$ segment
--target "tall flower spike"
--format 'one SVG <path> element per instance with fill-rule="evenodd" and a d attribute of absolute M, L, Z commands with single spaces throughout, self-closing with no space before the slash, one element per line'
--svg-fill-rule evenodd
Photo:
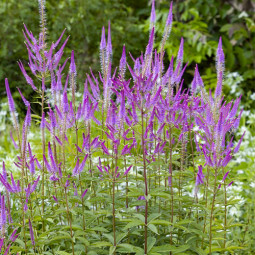
<path fill-rule="evenodd" d="M 63 95 L 63 113 L 68 113 L 69 109 L 69 105 L 68 100 L 67 93 L 66 91 Z"/>
<path fill-rule="evenodd" d="M 3 236 L 5 229 L 5 225 L 7 220 L 6 211 L 5 204 L 5 200 L 4 196 L 1 196 L 0 194 L 1 203 L 1 207 L 0 220 L 1 218 L 0 225 L 0 229 L 2 233 L 1 233 Z"/>
<path fill-rule="evenodd" d="M 106 47 L 105 31 L 105 29 L 103 25 L 102 32 L 101 41 L 100 45 L 100 49 L 101 51 L 105 49 Z"/>
<path fill-rule="evenodd" d="M 154 32 L 155 28 L 153 27 L 151 32 L 148 44 L 146 48 L 146 52 L 145 55 L 147 56 L 151 56 L 153 50 L 154 38 Z"/>
<path fill-rule="evenodd" d="M 182 37 L 181 40 L 178 53 L 177 58 L 177 63 L 179 63 L 180 61 L 182 67 L 183 57 L 183 45 L 184 41 Z"/>
<path fill-rule="evenodd" d="M 171 1 L 170 7 L 168 15 L 166 22 L 166 27 L 171 27 L 172 25 L 172 19 L 173 21 L 172 14 L 172 6 L 173 2 Z"/>
<path fill-rule="evenodd" d="M 107 53 L 109 56 L 110 58 L 112 55 L 112 49 L 111 36 L 111 32 L 110 21 L 108 21 L 108 33 L 107 48 Z"/>
<path fill-rule="evenodd" d="M 26 107 L 30 106 L 30 104 L 28 100 L 26 100 L 26 99 L 23 95 L 19 88 L 17 88 L 22 99 Z"/>
<path fill-rule="evenodd" d="M 35 244 L 34 234 L 32 224 L 29 218 L 29 224 L 30 236 L 32 245 L 34 246 Z"/>
<path fill-rule="evenodd" d="M 162 37 L 161 46 L 161 53 L 162 53 L 166 42 L 171 32 L 172 26 L 172 2 L 171 2 L 168 16 L 166 22 L 165 29 L 164 27 L 164 32 Z"/>
<path fill-rule="evenodd" d="M 15 107 L 13 98 L 11 94 L 11 92 L 9 86 L 8 80 L 6 77 L 5 82 L 5 84 L 7 96 L 9 105 L 10 112 L 15 112 Z"/>
<path fill-rule="evenodd" d="M 153 29 L 151 28 L 155 26 L 156 19 L 155 6 L 155 0 L 152 0 L 151 14 L 150 21 L 150 28 Z"/>
<path fill-rule="evenodd" d="M 25 127 L 27 127 L 31 126 L 31 113 L 30 106 L 29 104 L 27 111 L 27 112 L 24 123 Z"/>
<path fill-rule="evenodd" d="M 43 42 L 42 43 L 44 44 L 46 39 L 45 36 L 46 38 L 46 17 L 45 4 L 45 0 L 38 0 L 39 7 L 40 19 L 41 31 L 42 35 L 43 39 L 42 37 Z M 44 45 L 42 45 L 42 49 L 43 48 L 46 46 Z"/>
<path fill-rule="evenodd" d="M 196 93 L 197 88 L 200 87 L 204 87 L 204 85 L 201 77 L 199 73 L 198 66 L 196 65 L 194 76 L 193 80 L 191 84 L 191 91 L 194 93 Z"/>
<path fill-rule="evenodd" d="M 120 74 L 121 77 L 124 78 L 126 67 L 126 55 L 125 46 L 124 44 L 123 49 L 122 56 L 120 60 L 119 70 Z"/>
<path fill-rule="evenodd" d="M 70 69 L 70 73 L 72 73 L 76 74 L 76 67 L 74 57 L 74 52 L 72 49 L 71 58 Z"/>
<path fill-rule="evenodd" d="M 220 72 L 224 72 L 225 58 L 222 46 L 222 38 L 220 37 L 217 50 L 216 55 L 216 63 L 217 75 L 219 78 Z"/>
<path fill-rule="evenodd" d="M 31 86 L 34 91 L 38 90 L 37 89 L 34 84 L 32 78 L 28 75 L 27 74 L 24 67 L 22 62 L 20 61 L 19 60 L 18 64 L 22 72 L 24 77 L 25 77 L 27 83 Z"/>

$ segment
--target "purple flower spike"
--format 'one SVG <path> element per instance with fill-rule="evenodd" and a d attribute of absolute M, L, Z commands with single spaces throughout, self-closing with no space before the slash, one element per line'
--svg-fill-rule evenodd
<path fill-rule="evenodd" d="M 202 171 L 202 167 L 201 164 L 198 168 L 197 177 L 196 176 L 195 191 L 195 195 L 196 197 L 199 189 L 199 185 L 204 183 L 203 179 L 205 178 L 205 177 Z"/>
<path fill-rule="evenodd" d="M 86 161 L 88 157 L 88 155 L 87 153 L 80 165 L 78 171 L 78 173 L 81 173 L 83 170 L 85 166 Z"/>
<path fill-rule="evenodd" d="M 147 46 L 145 55 L 147 56 L 151 56 L 153 50 L 154 38 L 154 32 L 155 28 L 153 27 L 151 31 L 151 32 L 148 44 Z"/>
<path fill-rule="evenodd" d="M 31 113 L 30 106 L 28 106 L 27 112 L 24 123 L 25 127 L 30 127 L 31 125 Z"/>
<path fill-rule="evenodd" d="M 191 84 L 191 89 L 194 94 L 199 86 L 201 87 L 204 87 L 204 85 L 201 77 L 199 73 L 198 66 L 196 65 L 194 76 L 193 80 Z"/>
<path fill-rule="evenodd" d="M 151 16 L 150 20 L 151 22 L 151 27 L 155 25 L 156 20 L 155 5 L 155 0 L 152 0 Z"/>
<path fill-rule="evenodd" d="M 233 181 L 229 183 L 227 187 L 230 187 L 233 183 Z"/>
<path fill-rule="evenodd" d="M 229 173 L 229 170 L 224 176 L 222 181 L 224 182 L 227 177 Z"/>
<path fill-rule="evenodd" d="M 17 148 L 18 150 L 18 146 L 14 139 L 11 131 L 10 132 L 10 136 L 12 140 L 13 144 L 16 150 Z"/>
<path fill-rule="evenodd" d="M 132 165 L 125 171 L 124 175 L 127 175 L 128 174 L 132 167 Z"/>
<path fill-rule="evenodd" d="M 168 16 L 166 22 L 166 26 L 171 27 L 172 25 L 172 18 L 173 20 L 172 15 L 172 6 L 173 2 L 171 2 Z"/>
<path fill-rule="evenodd" d="M 217 62 L 219 60 L 221 53 L 223 49 L 222 48 L 222 37 L 219 38 L 219 39 L 217 51 L 216 56 Z"/>
<path fill-rule="evenodd" d="M 5 204 L 5 200 L 4 196 L 1 196 L 0 194 L 1 207 L 0 222 L 0 229 L 4 229 L 7 222 L 7 218 Z"/>
<path fill-rule="evenodd" d="M 37 89 L 34 85 L 33 81 L 30 76 L 28 76 L 23 65 L 21 61 L 19 62 L 18 63 L 20 68 L 23 74 L 23 75 L 25 78 L 27 82 L 32 88 L 35 92 Z"/>
<path fill-rule="evenodd" d="M 52 196 L 53 198 L 56 202 L 57 204 L 58 202 L 58 200 L 54 195 Z"/>
<path fill-rule="evenodd" d="M 239 151 L 241 143 L 242 143 L 243 138 L 245 134 L 245 132 L 244 132 L 238 143 L 236 147 L 235 147 L 233 152 L 236 153 Z"/>
<path fill-rule="evenodd" d="M 204 183 L 203 180 L 205 176 L 204 175 L 202 171 L 202 166 L 201 165 L 198 167 L 199 169 L 197 173 L 196 184 L 194 185 L 198 186 L 199 184 L 203 184 Z"/>
<path fill-rule="evenodd" d="M 71 175 L 75 176 L 77 174 L 79 166 L 79 156 L 76 163 L 76 164 L 73 170 L 73 174 Z"/>
<path fill-rule="evenodd" d="M 10 237 L 10 240 L 13 242 L 15 242 L 17 238 L 19 235 L 18 233 L 16 236 L 17 230 L 18 229 L 14 230 L 14 231 Z"/>
<path fill-rule="evenodd" d="M 66 91 L 63 95 L 63 111 L 64 113 L 68 113 L 69 109 L 69 105 L 68 100 L 67 93 Z"/>
<path fill-rule="evenodd" d="M 3 160 L 3 170 L 2 175 L 5 181 L 7 181 L 7 174 L 5 166 L 5 162 Z"/>
<path fill-rule="evenodd" d="M 102 32 L 101 41 L 100 45 L 100 49 L 101 51 L 105 49 L 106 47 L 105 31 L 105 29 L 103 25 Z"/>
<path fill-rule="evenodd" d="M 123 76 L 124 76 L 126 68 L 126 53 L 125 46 L 124 44 L 123 49 L 122 56 L 120 60 L 119 71 L 120 71 L 120 75 Z"/>
<path fill-rule="evenodd" d="M 184 41 L 182 37 L 181 40 L 178 53 L 177 58 L 177 62 L 178 62 L 182 63 L 183 61 L 183 45 Z"/>
<path fill-rule="evenodd" d="M 111 36 L 111 32 L 110 21 L 108 21 L 108 33 L 107 48 L 107 52 L 111 57 L 112 53 L 112 49 Z"/>
<path fill-rule="evenodd" d="M 33 247 L 35 245 L 34 232 L 33 231 L 32 224 L 30 220 L 29 218 L 29 222 L 30 236 Z"/>
<path fill-rule="evenodd" d="M 30 105 L 29 101 L 26 100 L 19 88 L 17 88 L 22 99 L 26 107 L 30 106 Z"/>
<path fill-rule="evenodd" d="M 74 52 L 72 49 L 71 58 L 70 69 L 70 73 L 72 73 L 76 74 L 76 67 L 74 57 Z"/>
<path fill-rule="evenodd" d="M 15 106 L 13 98 L 11 94 L 9 86 L 8 80 L 6 77 L 5 82 L 6 90 L 9 106 L 10 112 L 15 112 Z"/>
<path fill-rule="evenodd" d="M 86 194 L 88 190 L 87 188 L 82 194 L 81 198 L 82 197 L 83 199 Z"/>

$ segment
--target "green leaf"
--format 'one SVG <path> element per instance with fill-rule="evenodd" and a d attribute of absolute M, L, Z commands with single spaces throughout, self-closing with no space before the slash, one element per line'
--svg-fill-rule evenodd
<path fill-rule="evenodd" d="M 73 253 L 68 253 L 64 251 L 57 251 L 56 253 L 60 255 L 69 255 Z"/>
<path fill-rule="evenodd" d="M 103 241 L 98 241 L 100 242 L 96 242 L 92 244 L 91 245 L 91 246 L 98 247 L 111 246 L 113 245 L 109 242 Z"/>
<path fill-rule="evenodd" d="M 151 214 L 148 218 L 148 223 L 149 223 L 153 220 L 161 216 L 161 213 L 155 213 Z"/>
<path fill-rule="evenodd" d="M 165 245 L 161 246 L 153 247 L 152 249 L 153 253 L 154 251 L 157 252 L 168 252 L 172 251 L 173 253 L 174 254 L 186 251 L 187 250 L 190 248 L 190 245 L 184 245 L 177 247 L 176 247 L 172 245 Z"/>
<path fill-rule="evenodd" d="M 129 252 L 134 252 L 134 246 L 130 244 L 126 243 L 121 243 L 123 244 L 118 244 L 117 247 L 121 247 L 122 249 L 128 253 Z M 117 250 L 118 252 L 120 251 L 118 250 Z"/>
<path fill-rule="evenodd" d="M 148 248 L 148 252 L 151 250 L 156 242 L 156 238 L 152 237 L 149 237 L 147 241 Z"/>
<path fill-rule="evenodd" d="M 142 220 L 136 219 L 132 219 L 132 221 L 127 224 L 124 228 L 124 230 L 137 226 L 144 225 L 144 222 L 140 221 Z"/>
<path fill-rule="evenodd" d="M 113 244 L 114 244 L 114 238 L 112 234 L 108 234 L 104 233 L 103 235 Z"/>
<path fill-rule="evenodd" d="M 151 231 L 157 234 L 158 234 L 158 232 L 156 226 L 152 224 L 149 224 L 148 227 Z"/>

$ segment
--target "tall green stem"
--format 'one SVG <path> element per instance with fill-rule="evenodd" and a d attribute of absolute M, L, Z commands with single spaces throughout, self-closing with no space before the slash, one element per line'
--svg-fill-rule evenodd
<path fill-rule="evenodd" d="M 143 167 L 145 190 L 145 226 L 144 241 L 145 239 L 144 247 L 144 251 L 145 255 L 147 255 L 147 242 L 148 228 L 147 224 L 148 218 L 148 190 L 147 177 L 146 160 L 145 148 L 144 129 L 144 114 L 143 110 L 141 110 L 142 122 L 142 142 L 143 160 Z"/>
<path fill-rule="evenodd" d="M 209 254 L 211 255 L 212 253 L 211 248 L 212 250 L 212 231 L 213 215 L 214 211 L 215 201 L 217 190 L 217 178 L 218 170 L 216 167 L 215 171 L 214 188 L 212 202 L 211 208 L 210 221 L 209 238 Z"/>

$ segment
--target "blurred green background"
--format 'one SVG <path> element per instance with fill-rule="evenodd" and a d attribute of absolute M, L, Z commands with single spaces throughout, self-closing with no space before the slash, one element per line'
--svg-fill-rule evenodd
<path fill-rule="evenodd" d="M 173 55 L 177 54 L 180 38 L 184 37 L 185 43 L 184 48 L 185 54 L 184 61 L 189 62 L 189 66 L 184 77 L 186 86 L 192 81 L 195 63 L 199 63 L 199 69 L 207 87 L 215 88 L 215 53 L 219 37 L 222 36 L 226 60 L 225 84 L 224 89 L 228 99 L 243 93 L 242 103 L 247 110 L 255 106 L 255 87 L 254 83 L 255 73 L 255 0 L 231 0 L 227 1 L 219 0 L 179 0 L 173 2 L 174 23 L 171 35 L 167 43 L 166 48 L 168 59 Z M 86 74 L 90 67 L 96 72 L 100 70 L 99 51 L 98 53 L 102 26 L 106 26 L 109 19 L 112 24 L 113 59 L 114 66 L 118 66 L 124 42 L 129 53 L 136 57 L 145 49 L 148 37 L 150 9 L 151 0 L 46 0 L 48 36 L 48 42 L 56 41 L 63 29 L 67 28 L 66 36 L 71 35 L 65 51 L 65 57 L 69 56 L 72 49 L 74 50 L 78 68 L 78 84 L 82 87 Z M 22 75 L 17 63 L 20 58 L 25 64 L 28 58 L 22 31 L 24 22 L 35 35 L 39 32 L 38 4 L 36 0 L 0 0 L 0 80 L 2 84 L 0 91 L 1 98 L 5 97 L 4 77 L 8 77 L 15 98 L 17 96 L 18 111 L 23 111 L 23 105 L 15 88 L 20 86 L 26 97 L 30 97 L 33 92 L 31 88 L 25 84 L 25 80 Z M 168 11 L 170 1 L 156 0 L 157 26 L 157 41 L 159 45 Z"/>

